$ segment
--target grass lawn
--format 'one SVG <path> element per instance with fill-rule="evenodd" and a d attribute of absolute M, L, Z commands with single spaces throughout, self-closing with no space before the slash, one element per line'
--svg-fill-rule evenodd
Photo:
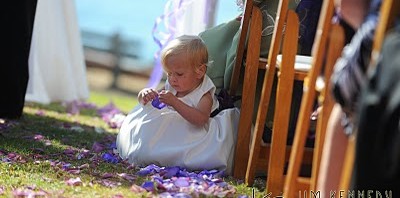
<path fill-rule="evenodd" d="M 33 103 L 26 103 L 24 110 L 24 115 L 20 120 L 14 121 L 0 120 L 0 197 L 99 197 L 146 197 L 170 191 L 158 186 L 149 191 L 143 183 L 154 180 L 154 174 L 143 175 L 137 173 L 140 169 L 120 160 L 113 151 L 117 129 L 110 127 L 99 115 L 97 109 L 109 103 L 110 98 L 108 94 L 93 91 L 88 102 L 95 104 L 98 108 L 79 108 L 79 114 L 69 114 L 66 107 L 60 104 L 41 105 Z M 227 192 L 229 196 L 237 197 L 241 195 L 251 196 L 253 188 L 248 187 L 231 178 L 224 178 L 216 183 L 220 186 L 212 191 L 211 186 L 208 190 L 212 194 L 205 194 L 199 193 L 200 197 L 220 195 Z M 111 101 L 124 113 L 128 112 L 136 104 L 136 98 L 127 96 L 114 96 Z M 174 191 L 188 191 L 188 187 L 182 186 Z M 174 178 L 167 178 L 163 175 L 161 179 L 174 180 Z M 263 195 L 256 190 L 258 198 Z M 152 185 L 158 183 L 152 181 Z M 190 192 L 197 190 L 192 188 Z"/>

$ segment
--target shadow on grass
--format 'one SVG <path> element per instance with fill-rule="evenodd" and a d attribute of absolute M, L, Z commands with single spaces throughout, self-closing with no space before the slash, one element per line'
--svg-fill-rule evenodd
<path fill-rule="evenodd" d="M 77 177 L 86 178 L 90 181 L 100 182 L 105 179 L 109 179 L 110 181 L 119 182 L 121 187 L 130 187 L 133 183 L 115 175 L 122 173 L 134 174 L 135 170 L 126 168 L 129 166 L 126 162 L 120 163 L 112 163 L 102 158 L 103 154 L 108 153 L 112 154 L 112 146 L 115 141 L 117 132 L 108 132 L 107 129 L 100 132 L 96 132 L 95 125 L 99 125 L 104 124 L 101 119 L 87 118 L 86 122 L 93 122 L 91 126 L 78 122 L 79 118 L 76 116 L 70 116 L 62 115 L 58 118 L 47 116 L 48 110 L 59 112 L 65 114 L 60 107 L 54 106 L 50 106 L 39 110 L 46 111 L 44 115 L 37 115 L 31 112 L 27 113 L 19 120 L 14 122 L 7 122 L 11 125 L 0 132 L 0 165 L 3 158 L 9 154 L 17 154 L 22 157 L 14 163 L 25 168 L 24 164 L 34 164 L 38 161 L 49 161 L 58 163 L 59 166 L 48 166 L 47 170 L 42 170 L 45 177 L 58 178 L 60 173 L 67 178 L 73 178 Z M 80 172 L 69 171 L 82 166 L 87 168 L 77 168 Z M 105 178 L 105 174 L 111 175 L 113 176 Z M 25 170 L 29 173 L 33 170 Z"/>

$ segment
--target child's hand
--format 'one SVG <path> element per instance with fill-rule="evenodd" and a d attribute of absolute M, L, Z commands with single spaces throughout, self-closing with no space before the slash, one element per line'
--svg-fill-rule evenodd
<path fill-rule="evenodd" d="M 174 104 L 177 99 L 177 97 L 175 95 L 168 91 L 167 91 L 164 90 L 159 93 L 159 98 L 160 102 L 162 102 L 168 105 L 169 106 L 170 106 L 174 107 Z"/>
<path fill-rule="evenodd" d="M 149 102 L 153 100 L 153 99 L 157 97 L 158 93 L 156 90 L 149 88 L 145 88 L 140 91 L 138 95 L 138 99 L 141 104 L 145 105 Z"/>

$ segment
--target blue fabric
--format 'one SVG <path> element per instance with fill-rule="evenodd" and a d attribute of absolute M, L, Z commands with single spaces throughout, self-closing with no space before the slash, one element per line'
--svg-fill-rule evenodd
<path fill-rule="evenodd" d="M 299 32 L 299 54 L 305 55 L 309 55 L 311 54 L 312 46 L 314 41 L 316 30 L 318 25 L 319 17 L 322 5 L 322 0 L 301 0 L 296 9 L 296 13 L 298 14 L 300 23 Z"/>

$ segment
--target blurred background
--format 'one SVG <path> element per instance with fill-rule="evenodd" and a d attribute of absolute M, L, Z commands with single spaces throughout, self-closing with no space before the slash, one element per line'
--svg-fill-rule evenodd
<path fill-rule="evenodd" d="M 240 9 L 235 0 L 194 0 L 178 1 L 156 0 L 147 1 L 131 0 L 119 0 L 115 1 L 105 0 L 75 0 L 76 11 L 85 58 L 87 78 L 89 86 L 91 99 L 109 101 L 118 96 L 118 100 L 125 97 L 129 101 L 134 101 L 138 91 L 149 84 L 149 78 L 155 65 L 155 55 L 160 48 L 155 39 L 162 40 L 164 32 L 170 30 L 168 25 L 174 26 L 175 34 L 197 34 L 206 29 L 233 19 L 240 14 Z M 176 16 L 175 21 L 167 20 L 172 14 Z M 133 102 L 126 107 L 119 105 L 123 109 L 132 107 Z M 182 3 L 176 6 L 177 2 Z"/>
<path fill-rule="evenodd" d="M 159 48 L 154 40 L 152 32 L 157 18 L 163 15 L 166 4 L 165 0 L 138 1 L 136 0 L 120 0 L 116 1 L 102 0 L 75 0 L 79 27 L 82 35 L 82 43 L 85 48 L 85 57 L 87 61 L 87 66 L 111 66 L 114 60 L 110 56 L 109 52 L 118 53 L 117 50 L 120 50 L 120 66 L 124 72 L 126 71 L 136 73 L 141 76 L 148 76 L 154 65 L 154 56 Z M 231 19 L 238 15 L 239 11 L 235 1 L 231 0 L 212 0 L 217 2 L 214 18 L 214 22 L 210 26 L 222 23 Z M 194 12 L 187 8 L 182 12 Z"/>
<path fill-rule="evenodd" d="M 148 1 L 130 0 L 39 0 L 36 9 L 29 60 L 29 79 L 25 101 L 43 104 L 58 103 L 70 104 L 76 101 L 88 101 L 100 106 L 112 103 L 120 109 L 127 112 L 137 105 L 137 93 L 145 87 L 160 88 L 165 80 L 158 57 L 162 48 L 171 40 L 183 34 L 196 35 L 205 30 L 234 19 L 240 14 L 241 10 L 238 4 L 241 0 L 152 0 Z"/>

